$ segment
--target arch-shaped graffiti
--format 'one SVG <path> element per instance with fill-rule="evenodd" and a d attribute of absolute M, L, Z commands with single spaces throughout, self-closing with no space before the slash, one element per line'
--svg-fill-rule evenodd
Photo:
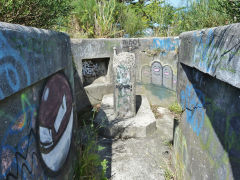
<path fill-rule="evenodd" d="M 63 74 L 59 73 L 50 78 L 47 82 L 44 88 L 43 92 L 38 116 L 39 124 L 38 128 L 39 142 L 40 155 L 44 164 L 49 171 L 54 172 L 58 172 L 65 162 L 70 149 L 71 139 L 72 135 L 73 121 L 73 109 L 72 104 L 73 102 L 71 90 L 70 86 L 66 78 Z"/>
<path fill-rule="evenodd" d="M 177 80 L 176 76 L 174 76 L 172 68 L 168 65 L 162 66 L 162 64 L 158 61 L 154 61 L 151 65 L 151 66 L 146 65 L 142 67 L 141 72 L 141 81 L 146 84 L 150 84 L 150 83 L 155 85 L 162 86 L 169 89 L 174 90 L 176 90 L 176 86 Z"/>
<path fill-rule="evenodd" d="M 169 88 L 169 89 L 173 89 L 173 73 L 172 69 L 169 65 L 165 65 L 163 68 L 163 86 Z"/>
<path fill-rule="evenodd" d="M 156 61 L 152 63 L 151 70 L 152 78 L 151 80 L 152 84 L 158 85 L 162 85 L 162 83 L 163 77 L 162 79 L 163 74 L 162 70 L 163 70 L 161 63 L 157 61 Z"/>
<path fill-rule="evenodd" d="M 7 40 L 1 32 L 0 33 L 0 100 L 5 98 L 5 97 L 11 93 L 17 92 L 20 88 L 30 84 L 30 74 L 26 63 L 22 58 L 17 51 L 10 46 Z"/>
<path fill-rule="evenodd" d="M 142 67 L 141 74 L 141 78 L 142 82 L 148 84 L 146 83 L 151 83 L 151 72 L 150 71 L 151 67 L 147 65 L 146 65 Z"/>

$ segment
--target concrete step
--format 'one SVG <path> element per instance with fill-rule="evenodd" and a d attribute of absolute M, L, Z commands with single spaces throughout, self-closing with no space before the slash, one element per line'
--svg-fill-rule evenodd
<path fill-rule="evenodd" d="M 135 138 L 146 137 L 156 131 L 156 120 L 152 111 L 151 110 L 150 105 L 147 98 L 143 95 L 140 96 L 140 95 L 136 97 L 137 101 L 136 105 L 137 107 L 137 112 L 135 117 L 126 119 L 116 119 L 114 113 L 113 94 L 108 94 L 110 95 L 105 95 L 102 100 L 101 107 L 101 108 L 97 115 L 95 119 L 95 123 L 99 126 L 100 126 L 100 134 L 105 137 L 110 138 Z"/>
<path fill-rule="evenodd" d="M 159 106 L 157 110 L 161 117 L 156 119 L 157 132 L 158 130 L 160 135 L 160 136 L 167 141 L 172 141 L 173 139 L 174 120 L 174 115 L 166 108 L 160 107 Z"/>

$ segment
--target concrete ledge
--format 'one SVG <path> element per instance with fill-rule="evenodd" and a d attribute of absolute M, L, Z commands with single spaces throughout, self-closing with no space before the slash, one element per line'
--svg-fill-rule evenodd
<path fill-rule="evenodd" d="M 167 108 L 160 107 L 156 110 L 161 114 L 161 117 L 156 120 L 156 124 L 158 131 L 159 131 L 161 136 L 165 138 L 164 139 L 168 141 L 172 141 L 173 139 L 174 116 Z"/>
<path fill-rule="evenodd" d="M 101 127 L 100 130 L 100 134 L 106 137 L 111 138 L 119 137 L 124 138 L 132 138 L 136 137 L 138 138 L 142 137 L 146 137 L 156 130 L 156 121 L 154 115 L 151 110 L 149 103 L 146 97 L 144 96 L 138 96 L 137 99 L 137 107 L 139 103 L 141 105 L 140 106 L 135 117 L 134 118 L 124 119 L 125 120 L 119 119 L 115 119 L 113 105 L 113 94 L 109 94 L 104 96 L 102 102 L 100 111 L 97 116 L 95 120 L 96 124 Z"/>
<path fill-rule="evenodd" d="M 185 32 L 180 35 L 181 42 L 179 54 L 179 61 L 184 64 L 188 66 L 193 67 L 218 79 L 228 83 L 236 87 L 240 88 L 240 33 L 240 24 L 233 24 L 231 25 L 197 31 Z"/>
<path fill-rule="evenodd" d="M 88 86 L 84 87 L 84 91 L 85 90 L 91 104 L 97 104 L 101 103 L 101 101 L 104 95 L 113 92 L 113 84 L 107 83 L 94 83 Z"/>

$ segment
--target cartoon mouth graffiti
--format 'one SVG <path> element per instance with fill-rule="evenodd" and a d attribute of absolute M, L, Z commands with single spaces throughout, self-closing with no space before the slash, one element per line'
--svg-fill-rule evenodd
<path fill-rule="evenodd" d="M 64 75 L 58 73 L 49 79 L 44 89 L 40 106 L 39 111 L 39 140 L 40 144 L 39 146 L 41 155 L 44 162 L 47 167 L 52 171 L 58 171 L 63 165 L 66 160 L 70 148 L 72 132 L 73 122 L 73 117 L 72 98 L 71 89 L 67 80 Z"/>
<path fill-rule="evenodd" d="M 152 65 L 152 70 L 153 74 L 157 75 L 161 75 L 162 73 L 162 67 L 160 63 L 158 62 L 154 62 Z"/>

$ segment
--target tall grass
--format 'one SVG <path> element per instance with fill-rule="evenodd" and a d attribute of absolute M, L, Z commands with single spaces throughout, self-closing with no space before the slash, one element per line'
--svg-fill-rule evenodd
<path fill-rule="evenodd" d="M 75 7 L 70 17 L 69 26 L 67 32 L 73 37 L 98 38 L 121 37 L 125 34 L 127 34 L 131 37 L 139 37 L 144 36 L 144 31 L 146 28 L 150 28 L 154 30 L 153 36 L 174 36 L 178 35 L 182 32 L 212 27 L 229 24 L 233 22 L 233 19 L 226 13 L 221 13 L 226 11 L 221 5 L 220 0 L 184 0 L 187 7 L 175 8 L 169 4 L 164 0 L 150 0 L 148 5 L 140 2 L 133 4 L 125 4 L 126 1 L 112 0 L 73 0 L 72 6 Z"/>
<path fill-rule="evenodd" d="M 94 107 L 92 111 L 90 112 L 83 113 L 79 118 L 79 120 L 81 120 L 82 127 L 78 129 L 82 132 L 78 133 L 80 134 L 78 138 L 80 139 L 78 150 L 78 154 L 76 158 L 76 162 L 74 170 L 74 180 L 107 180 L 106 175 L 107 165 L 108 161 L 106 159 L 102 160 L 98 152 L 104 149 L 104 147 L 98 145 L 97 140 L 98 142 L 98 134 L 97 136 L 98 127 L 94 127 L 93 122 L 93 120 L 98 110 L 98 108 Z"/>
<path fill-rule="evenodd" d="M 118 4 L 116 0 L 104 0 L 100 1 L 96 0 L 74 0 L 73 3 L 73 7 L 75 7 L 71 17 L 73 23 L 69 26 L 74 26 L 76 30 L 75 32 L 70 32 L 70 35 L 78 34 L 78 35 L 90 38 L 95 37 L 106 37 L 104 38 L 110 37 L 114 37 L 118 35 L 118 34 L 122 32 L 117 30 L 117 15 L 116 17 L 117 9 L 117 4 Z"/>

